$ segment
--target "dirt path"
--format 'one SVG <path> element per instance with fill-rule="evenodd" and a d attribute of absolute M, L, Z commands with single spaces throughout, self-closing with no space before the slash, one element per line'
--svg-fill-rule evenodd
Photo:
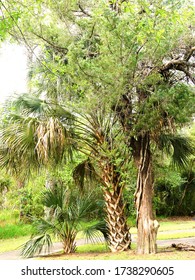
<path fill-rule="evenodd" d="M 179 243 L 187 243 L 191 245 L 195 245 L 195 237 L 191 237 L 187 238 L 172 239 L 166 240 L 158 240 L 157 242 L 158 246 L 170 246 L 174 243 L 178 244 Z M 0 260 L 19 260 L 23 259 L 20 255 L 20 251 L 18 250 L 13 250 L 15 251 L 3 252 L 5 253 L 0 253 Z M 53 246 L 51 253 L 57 252 L 61 250 L 62 250 L 62 244 L 60 243 L 54 243 Z M 86 244 L 86 241 L 83 239 L 77 241 L 77 245 L 79 246 L 80 245 Z M 135 235 L 133 235 L 132 238 L 133 239 L 132 242 L 135 242 Z M 35 261 L 35 258 L 34 259 Z"/>

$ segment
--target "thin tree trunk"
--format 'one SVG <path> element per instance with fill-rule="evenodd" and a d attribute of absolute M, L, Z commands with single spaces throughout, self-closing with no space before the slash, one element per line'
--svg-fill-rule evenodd
<path fill-rule="evenodd" d="M 124 251 L 130 249 L 131 243 L 131 236 L 129 232 L 129 228 L 127 224 L 127 220 L 124 211 L 124 204 L 122 200 L 122 188 L 117 192 L 113 192 L 105 191 L 104 194 L 106 204 L 107 222 L 109 230 L 109 247 L 112 252 L 119 252 Z"/>
<path fill-rule="evenodd" d="M 156 241 L 159 224 L 154 218 L 152 203 L 153 197 L 153 187 L 154 181 L 152 169 L 152 159 L 150 149 L 150 138 L 149 133 L 147 133 L 138 139 L 139 143 L 138 143 L 137 147 L 139 147 L 139 154 L 137 151 L 138 158 L 136 158 L 136 162 L 138 166 L 137 186 L 135 196 L 135 202 L 137 213 L 137 226 L 138 230 L 137 237 L 137 254 L 147 254 L 156 253 L 157 249 Z"/>
<path fill-rule="evenodd" d="M 77 234 L 73 233 L 71 234 L 65 238 L 63 240 L 63 245 L 64 253 L 67 254 L 74 253 L 76 250 L 76 243 L 75 241 L 76 235 Z"/>
<path fill-rule="evenodd" d="M 24 212 L 24 207 L 25 209 L 26 202 L 24 203 L 22 199 L 22 195 L 21 192 L 23 189 L 25 185 L 24 181 L 22 180 L 17 180 L 17 189 L 19 189 L 20 202 L 20 206 L 19 219 L 20 221 L 24 221 L 26 220 L 26 216 Z"/>

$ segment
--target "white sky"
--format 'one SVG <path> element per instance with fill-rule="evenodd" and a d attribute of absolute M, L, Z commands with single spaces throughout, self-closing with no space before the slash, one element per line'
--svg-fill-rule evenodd
<path fill-rule="evenodd" d="M 15 93 L 21 93 L 26 92 L 27 88 L 26 86 L 27 68 L 27 57 L 25 54 L 25 48 L 17 45 L 15 44 L 3 43 L 0 47 L 0 103 L 4 102 L 6 98 L 14 94 Z"/>

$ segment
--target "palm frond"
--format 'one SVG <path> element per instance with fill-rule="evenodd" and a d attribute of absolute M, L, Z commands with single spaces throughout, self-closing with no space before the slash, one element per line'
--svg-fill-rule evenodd
<path fill-rule="evenodd" d="M 43 199 L 42 201 L 44 206 L 48 207 L 49 208 L 53 208 L 54 210 L 58 207 L 63 208 L 63 204 L 65 203 L 66 197 L 68 194 L 68 189 L 64 188 L 63 184 L 62 186 L 55 186 L 54 189 L 49 188 L 48 190 L 43 193 Z"/>
<path fill-rule="evenodd" d="M 93 212 L 97 211 L 97 199 L 94 199 L 94 195 L 92 191 L 91 193 L 78 196 L 78 195 L 75 197 L 73 196 L 71 205 L 72 209 L 74 212 L 74 216 L 77 217 L 77 221 L 80 221 L 86 218 L 91 213 L 95 213 Z"/>
<path fill-rule="evenodd" d="M 26 258 L 32 257 L 41 253 L 42 252 L 50 252 L 50 250 L 52 246 L 52 240 L 50 235 L 46 233 L 46 234 L 41 235 L 33 238 L 31 239 L 21 246 L 21 255 Z"/>
<path fill-rule="evenodd" d="M 73 173 L 73 177 L 76 184 L 77 185 L 79 186 L 82 191 L 83 189 L 85 184 L 85 180 L 92 182 L 97 176 L 97 174 L 93 165 L 90 159 L 88 158 L 80 163 L 74 168 Z"/>
<path fill-rule="evenodd" d="M 22 111 L 27 113 L 28 114 L 32 114 L 41 115 L 49 112 L 50 108 L 47 103 L 43 100 L 34 95 L 33 96 L 28 94 L 28 93 L 23 94 L 18 96 L 12 101 L 13 107 L 14 105 L 16 109 L 21 112 Z"/>
<path fill-rule="evenodd" d="M 158 144 L 160 149 L 164 151 L 169 155 L 171 155 L 173 165 L 174 165 L 179 168 L 183 168 L 187 166 L 189 162 L 190 156 L 194 154 L 194 149 L 192 143 L 190 139 L 186 137 L 178 135 L 166 134 L 162 134 L 159 139 L 159 143 Z"/>
<path fill-rule="evenodd" d="M 102 242 L 102 234 L 104 239 L 108 244 L 109 240 L 109 230 L 107 226 L 107 224 L 105 220 L 101 220 L 103 221 L 100 221 L 91 226 L 87 227 L 83 230 L 84 235 L 87 240 L 89 240 L 94 243 L 98 242 Z"/>

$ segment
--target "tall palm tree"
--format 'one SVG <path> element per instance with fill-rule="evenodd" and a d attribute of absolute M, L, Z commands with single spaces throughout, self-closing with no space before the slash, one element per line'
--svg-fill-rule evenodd
<path fill-rule="evenodd" d="M 129 160 L 129 156 L 123 144 L 122 144 L 124 140 L 120 130 L 120 127 L 113 114 L 106 114 L 105 109 L 100 109 L 87 115 L 82 115 L 82 119 L 78 120 L 78 144 L 82 145 L 82 151 L 88 155 L 88 159 L 76 167 L 74 174 L 79 184 L 82 186 L 84 182 L 84 176 L 91 176 L 92 172 L 102 189 L 105 201 L 106 215 L 106 220 L 108 227 L 108 235 L 109 247 L 112 252 L 123 251 L 129 249 L 131 244 L 131 239 L 124 209 L 125 205 L 123 198 L 123 192 L 125 185 L 125 181 L 122 174 L 126 173 L 125 169 Z"/>

